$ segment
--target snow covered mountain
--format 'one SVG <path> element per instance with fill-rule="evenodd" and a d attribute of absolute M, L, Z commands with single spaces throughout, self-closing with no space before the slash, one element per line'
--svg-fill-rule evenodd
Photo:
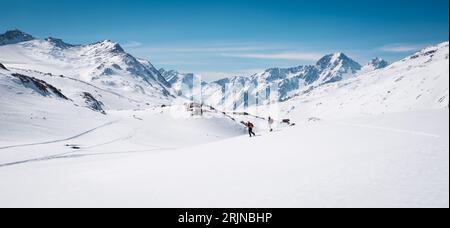
<path fill-rule="evenodd" d="M 285 112 L 297 118 L 307 118 L 312 116 L 322 118 L 337 118 L 345 116 L 366 115 L 434 109 L 444 109 L 449 107 L 449 41 L 426 48 L 415 54 L 393 63 L 387 67 L 361 74 L 356 77 L 334 83 L 321 85 L 309 91 L 301 92 L 282 105 Z"/>
<path fill-rule="evenodd" d="M 73 45 L 56 38 L 36 39 L 30 35 L 16 30 L 1 35 L 4 44 L 0 46 L 0 67 L 9 70 L 5 75 L 12 78 L 14 74 L 43 81 L 56 87 L 78 106 L 84 106 L 97 111 L 116 109 L 140 108 L 151 105 L 169 104 L 175 96 L 191 99 L 196 96 L 201 94 L 203 102 L 226 109 L 240 109 L 256 105 L 246 98 L 259 96 L 258 104 L 263 104 L 268 102 L 269 97 L 277 92 L 276 101 L 287 101 L 294 98 L 314 96 L 324 90 L 340 91 L 338 85 L 354 85 L 370 75 L 409 75 L 418 65 L 422 68 L 428 67 L 434 63 L 445 65 L 445 61 L 440 61 L 445 55 L 437 56 L 432 52 L 433 58 L 420 63 L 403 60 L 390 65 L 384 59 L 376 58 L 366 65 L 362 66 L 343 53 L 336 53 L 324 56 L 314 65 L 285 68 L 274 68 L 246 77 L 237 77 L 227 78 L 210 83 L 202 82 L 200 76 L 193 74 L 185 74 L 175 71 L 157 70 L 149 61 L 136 58 L 125 52 L 120 45 L 108 40 L 86 45 Z M 431 48 L 437 53 L 445 52 L 447 42 Z M 435 91 L 437 88 L 426 88 L 427 91 Z M 402 85 L 409 90 L 414 90 L 408 85 Z M 378 82 L 373 82 L 375 88 L 379 86 Z M 421 94 L 423 100 L 427 93 Z M 201 84 L 201 90 L 196 86 Z M 411 59 L 421 58 L 412 56 Z"/>
<path fill-rule="evenodd" d="M 318 84 L 323 84 L 335 82 L 352 77 L 361 69 L 361 65 L 342 53 L 331 54 L 326 56 L 322 58 L 316 63 L 316 67 L 319 69 L 320 73 L 318 80 L 317 79 Z"/>
<path fill-rule="evenodd" d="M 284 101 L 300 91 L 309 89 L 311 87 L 343 80 L 351 77 L 355 77 L 362 69 L 361 65 L 342 53 L 335 53 L 323 57 L 315 65 L 294 67 L 290 68 L 272 68 L 250 76 L 241 76 L 226 78 L 209 83 L 202 81 L 200 76 L 192 73 L 183 74 L 173 70 L 169 71 L 161 68 L 160 72 L 168 82 L 177 95 L 189 98 L 194 94 L 193 89 L 194 85 L 202 85 L 201 95 L 205 103 L 215 106 L 223 106 L 228 109 L 238 108 L 251 105 L 245 102 L 244 98 L 275 89 L 278 93 L 277 101 Z M 379 64 L 379 68 L 385 67 L 385 65 Z M 200 90 L 195 93 L 200 94 Z"/>
<path fill-rule="evenodd" d="M 71 91 L 74 97 L 85 96 L 87 91 L 82 90 L 79 84 L 83 84 L 102 92 L 88 92 L 93 96 L 97 96 L 109 109 L 123 109 L 132 106 L 136 108 L 146 105 L 168 104 L 174 98 L 170 91 L 170 86 L 160 73 L 154 68 L 150 62 L 136 58 L 126 52 L 119 44 L 108 40 L 86 45 L 76 45 L 68 44 L 57 38 L 37 39 L 25 33 L 18 31 L 11 31 L 2 35 L 2 45 L 0 45 L 0 60 L 8 69 L 17 73 L 38 78 L 45 81 L 50 80 L 59 85 L 62 91 Z M 104 93 L 113 94 L 127 98 L 129 105 L 115 99 L 109 100 L 103 100 Z M 56 75 L 63 79 L 55 80 Z M 64 84 L 69 79 L 71 83 Z"/>
<path fill-rule="evenodd" d="M 380 58 L 375 58 L 367 64 L 362 66 L 342 53 L 331 54 L 322 58 L 313 66 L 302 66 L 290 68 L 275 68 L 247 77 L 239 77 L 227 78 L 204 85 L 202 92 L 205 103 L 230 110 L 248 108 L 255 104 L 246 99 L 250 96 L 258 97 L 259 105 L 267 103 L 264 98 L 270 96 L 269 91 L 278 91 L 277 101 L 288 101 L 294 98 L 296 105 L 288 105 L 285 111 L 289 112 L 299 105 L 299 99 L 302 106 L 308 106 L 312 100 L 321 100 L 309 108 L 315 113 L 320 112 L 324 115 L 328 113 L 331 115 L 341 109 L 351 110 L 356 113 L 378 113 L 448 107 L 448 41 L 440 44 L 427 48 L 411 56 L 391 64 Z M 352 106 L 346 109 L 345 106 Z"/>
<path fill-rule="evenodd" d="M 35 39 L 34 37 L 21 31 L 17 30 L 10 30 L 12 31 L 8 31 L 4 34 L 0 34 L 0 45 L 14 44 L 22 42 L 29 41 Z"/>
<path fill-rule="evenodd" d="M 362 69 L 361 65 L 342 53 L 334 53 L 323 57 L 314 65 L 293 67 L 291 68 L 273 68 L 256 74 L 249 77 L 237 77 L 224 79 L 210 83 L 204 87 L 203 95 L 205 102 L 214 105 L 223 105 L 226 109 L 248 106 L 245 102 L 245 97 L 250 96 L 256 96 L 256 94 L 265 94 L 270 95 L 268 91 L 276 90 L 278 94 L 277 101 L 284 101 L 289 99 L 294 95 L 306 90 L 322 85 L 348 79 L 357 76 Z M 374 62 L 377 68 L 382 68 L 387 66 L 387 64 Z M 229 88 L 233 88 L 231 92 Z"/>
<path fill-rule="evenodd" d="M 384 68 L 388 66 L 389 64 L 388 62 L 382 59 L 377 57 L 378 58 L 376 58 L 372 60 L 368 63 L 362 67 L 361 72 L 362 73 L 370 72 L 371 71 Z"/>
<path fill-rule="evenodd" d="M 178 72 L 174 70 L 166 71 L 165 69 L 161 68 L 159 71 L 164 78 L 176 94 L 178 96 L 190 99 L 193 99 L 193 95 L 199 95 L 201 91 L 194 91 L 194 88 L 200 88 L 206 86 L 207 84 L 206 82 L 202 81 L 201 76 L 191 73 L 187 73 L 183 74 Z"/>

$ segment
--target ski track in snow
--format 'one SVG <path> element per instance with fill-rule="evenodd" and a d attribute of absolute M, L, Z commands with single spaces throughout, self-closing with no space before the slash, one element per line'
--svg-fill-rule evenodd
<path fill-rule="evenodd" d="M 113 155 L 125 154 L 138 153 L 143 153 L 161 151 L 174 150 L 178 148 L 166 148 L 158 146 L 150 146 L 155 149 L 138 150 L 122 151 L 113 152 L 93 153 L 94 152 L 88 153 L 79 153 L 84 151 L 88 152 L 93 149 L 99 147 L 129 140 L 135 136 L 137 132 L 140 128 L 134 130 L 131 134 L 125 137 L 122 137 L 106 142 L 90 146 L 82 147 L 73 151 L 37 158 L 18 161 L 0 164 L 0 168 L 10 166 L 17 165 L 34 162 L 49 161 L 47 160 L 62 159 L 77 158 L 89 156 Z M 77 144 L 73 144 L 74 146 L 78 146 Z M 45 145 L 43 144 L 35 144 L 38 145 Z M 112 121 L 110 125 L 113 123 Z"/>
<path fill-rule="evenodd" d="M 32 158 L 23 160 L 16 161 L 0 164 L 0 168 L 11 166 L 18 165 L 35 162 L 39 162 L 52 160 L 59 159 L 70 159 L 91 156 L 118 155 L 138 153 L 158 152 L 165 151 L 175 150 L 180 148 L 174 147 L 164 147 L 157 145 L 152 145 L 140 143 L 133 143 L 136 144 L 143 145 L 145 149 L 141 150 L 131 150 L 107 152 L 96 152 L 92 149 L 95 149 L 104 146 L 122 142 L 130 140 L 138 134 L 138 131 L 144 127 L 142 126 L 132 129 L 132 132 L 127 135 L 123 137 L 116 138 L 105 142 L 100 142 L 96 144 L 83 146 L 83 142 L 78 143 L 74 142 L 66 142 L 73 140 L 94 132 L 122 121 L 123 119 L 112 121 L 69 138 L 51 141 L 40 143 L 33 143 L 10 146 L 0 147 L 0 150 L 7 149 L 22 147 L 28 147 L 45 145 L 63 142 L 69 143 L 65 146 L 74 148 L 73 151 L 44 156 L 36 158 Z M 215 137 L 220 138 L 219 135 Z"/>
<path fill-rule="evenodd" d="M 157 146 L 151 146 L 157 149 L 140 150 L 134 151 L 120 151 L 116 152 L 96 153 L 79 153 L 87 150 L 87 152 L 95 148 L 99 147 L 129 140 L 135 136 L 140 128 L 134 129 L 132 133 L 125 137 L 122 137 L 102 143 L 84 147 L 77 144 L 70 144 L 70 145 L 79 147 L 81 149 L 74 149 L 74 151 L 62 153 L 30 159 L 0 164 L 0 168 L 8 166 L 17 165 L 33 162 L 38 162 L 52 160 L 57 159 L 72 158 L 76 158 L 88 156 L 110 155 L 123 154 L 137 153 L 146 152 L 150 152 L 158 150 L 169 150 L 173 148 L 165 148 Z M 19 147 L 32 146 L 43 145 L 57 143 L 72 140 L 93 132 L 100 129 L 114 124 L 120 121 L 117 120 L 105 124 L 64 140 L 59 140 L 43 143 L 36 143 L 4 147 L 0 148 L 1 149 L 6 149 Z"/>
<path fill-rule="evenodd" d="M 78 154 L 76 153 L 81 151 L 83 150 L 78 150 L 71 152 L 70 152 L 54 155 L 31 159 L 14 162 L 7 163 L 3 164 L 0 164 L 0 168 L 16 165 L 18 165 L 35 162 L 39 162 L 52 160 L 59 159 L 69 159 L 93 156 L 115 155 L 128 154 L 141 153 L 156 152 L 174 150 L 178 148 L 158 148 L 156 149 L 141 150 L 129 151 L 105 152 L 103 153 L 99 152 L 100 153 L 88 153 Z"/>
<path fill-rule="evenodd" d="M 74 136 L 68 138 L 50 141 L 44 142 L 35 143 L 23 144 L 7 146 L 0 147 L 0 150 L 9 149 L 14 148 L 31 146 L 42 145 L 57 143 L 63 142 L 75 139 L 85 135 L 93 132 L 100 129 L 114 124 L 120 121 L 118 120 L 114 121 L 112 121 L 97 127 L 81 133 Z"/>

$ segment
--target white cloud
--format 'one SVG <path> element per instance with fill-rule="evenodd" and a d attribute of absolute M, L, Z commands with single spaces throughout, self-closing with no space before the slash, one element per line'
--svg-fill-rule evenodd
<path fill-rule="evenodd" d="M 428 45 L 420 44 L 390 44 L 392 45 L 387 45 L 380 48 L 381 51 L 388 52 L 400 53 L 409 52 L 413 52 L 418 51 Z"/>
<path fill-rule="evenodd" d="M 297 52 L 286 52 L 282 53 L 251 53 L 233 54 L 225 53 L 221 56 L 230 57 L 242 58 L 257 59 L 266 59 L 287 60 L 294 60 L 315 61 L 321 58 L 323 55 L 319 53 Z"/>

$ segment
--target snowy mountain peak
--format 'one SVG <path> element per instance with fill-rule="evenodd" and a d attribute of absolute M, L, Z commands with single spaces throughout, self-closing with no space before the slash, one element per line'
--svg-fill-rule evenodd
<path fill-rule="evenodd" d="M 332 67 L 335 67 L 341 64 L 342 66 L 348 68 L 346 67 L 351 68 L 356 71 L 361 69 L 361 65 L 353 60 L 343 53 L 339 52 L 338 53 L 330 54 L 323 57 L 315 64 L 321 69 L 324 69 Z"/>
<path fill-rule="evenodd" d="M 360 73 L 363 73 L 379 69 L 387 68 L 386 67 L 390 65 L 389 64 L 388 62 L 381 58 L 377 57 L 372 60 L 362 68 L 362 72 Z"/>
<path fill-rule="evenodd" d="M 11 43 L 12 39 L 23 41 L 30 39 L 30 36 L 18 31 L 14 31 L 2 36 L 5 41 L 7 37 L 10 45 L 0 46 L 0 61 L 7 64 L 11 68 L 17 68 L 57 75 L 68 76 L 76 80 L 84 82 L 126 97 L 132 102 L 159 103 L 166 103 L 173 97 L 168 89 L 169 85 L 159 72 L 155 69 L 151 63 L 145 60 L 139 59 L 125 52 L 123 48 L 117 43 L 110 40 L 106 40 L 91 44 L 83 45 L 73 45 L 66 43 L 60 39 L 51 37 L 44 39 L 35 39 L 25 42 Z"/>
<path fill-rule="evenodd" d="M 388 62 L 381 58 L 377 57 L 378 58 L 373 59 L 369 64 L 373 66 L 377 69 L 379 69 L 387 67 L 389 64 Z"/>
<path fill-rule="evenodd" d="M 63 41 L 63 40 L 51 37 L 47 38 L 44 40 L 52 44 L 53 46 L 61 48 L 67 48 L 74 47 L 74 45 L 68 44 Z"/>
<path fill-rule="evenodd" d="M 34 37 L 28 34 L 16 29 L 17 30 L 10 30 L 3 34 L 0 34 L 0 46 L 2 45 L 6 45 L 19 43 L 29 41 L 35 39 Z"/>
<path fill-rule="evenodd" d="M 335 82 L 355 76 L 357 72 L 363 69 L 361 65 L 344 54 L 339 52 L 333 54 L 327 55 L 322 58 L 316 63 L 316 67 L 318 68 L 321 73 L 317 81 L 320 84 L 325 84 Z"/>
<path fill-rule="evenodd" d="M 117 43 L 110 40 L 105 40 L 89 45 L 93 47 L 93 48 L 109 52 L 116 53 L 125 53 L 124 49 Z"/>
<path fill-rule="evenodd" d="M 345 54 L 341 52 L 336 52 L 338 53 L 333 53 L 332 55 L 332 59 L 333 63 L 334 61 L 338 61 L 340 59 L 348 58 Z"/>

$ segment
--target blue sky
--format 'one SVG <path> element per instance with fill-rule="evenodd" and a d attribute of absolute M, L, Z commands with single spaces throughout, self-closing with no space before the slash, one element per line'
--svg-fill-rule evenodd
<path fill-rule="evenodd" d="M 8 1 L 0 0 L 1 9 L 0 18 L 0 33 L 14 27 L 41 38 L 50 36 L 60 38 L 69 43 L 79 44 L 92 43 L 99 40 L 110 39 L 120 43 L 129 52 L 137 56 L 149 59 L 157 67 L 199 73 L 210 80 L 227 76 L 251 74 L 266 68 L 294 66 L 313 63 L 323 55 L 334 52 L 344 52 L 359 62 L 364 63 L 377 56 L 393 61 L 408 55 L 425 46 L 448 40 L 449 32 L 449 0 L 408 1 L 392 0 L 363 1 L 359 0 L 316 0 L 312 1 L 292 0 L 225 0 L 221 1 L 192 0 L 188 1 L 174 0 L 147 1 L 141 0 L 80 0 L 76 1 L 60 0 L 44 0 L 36 1 L 22 0 Z"/>

